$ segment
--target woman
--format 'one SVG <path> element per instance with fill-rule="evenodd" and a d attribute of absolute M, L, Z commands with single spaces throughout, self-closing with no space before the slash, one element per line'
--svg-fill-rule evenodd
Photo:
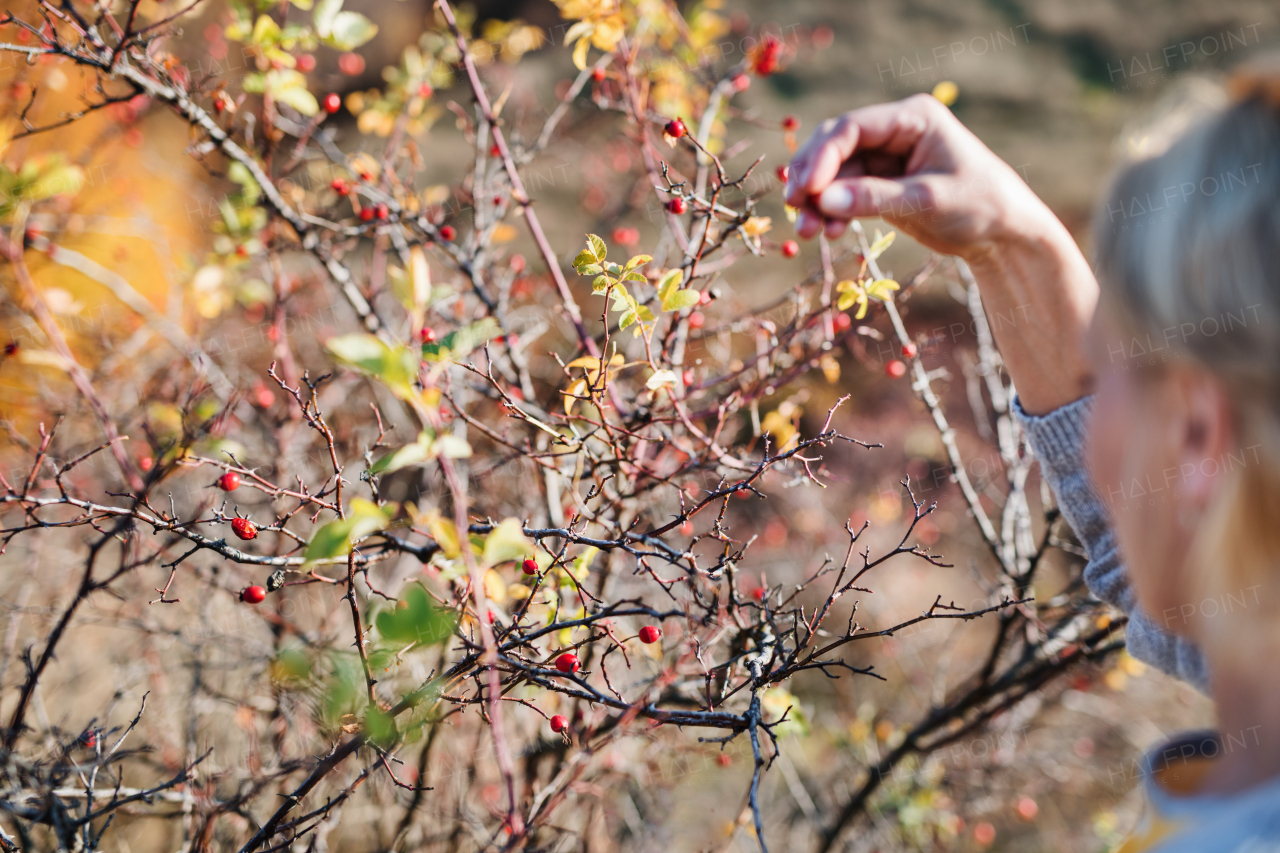
<path fill-rule="evenodd" d="M 1091 558 L 1084 576 L 1094 593 L 1131 614 L 1127 641 L 1132 654 L 1207 690 L 1216 702 L 1221 732 L 1188 734 L 1154 750 L 1144 759 L 1148 814 L 1122 850 L 1168 853 L 1280 849 L 1280 508 L 1280 77 L 1237 77 L 1234 100 L 1168 146 L 1157 136 L 1145 139 L 1146 156 L 1123 170 L 1095 221 L 1097 279 L 1070 234 L 1018 176 L 933 98 L 926 96 L 860 109 L 824 123 L 793 159 L 787 191 L 800 235 L 838 237 L 852 218 L 879 216 L 933 250 L 963 257 L 972 268 L 988 311 L 1026 320 L 997 326 L 997 342 L 1019 394 L 1019 415 L 1049 483 Z"/>

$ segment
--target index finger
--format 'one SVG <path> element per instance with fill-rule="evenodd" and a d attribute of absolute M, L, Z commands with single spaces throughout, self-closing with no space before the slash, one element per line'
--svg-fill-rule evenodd
<path fill-rule="evenodd" d="M 838 176 L 841 166 L 859 150 L 880 149 L 895 155 L 907 155 L 923 135 L 929 123 L 920 96 L 905 100 L 861 108 L 823 123 L 792 160 L 788 173 L 786 200 L 793 207 L 803 207 L 810 197 L 819 193 Z"/>

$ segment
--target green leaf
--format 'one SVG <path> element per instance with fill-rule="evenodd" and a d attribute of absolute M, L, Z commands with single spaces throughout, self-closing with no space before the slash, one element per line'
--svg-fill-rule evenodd
<path fill-rule="evenodd" d="M 341 11 L 344 0 L 319 0 L 313 13 L 313 20 L 317 33 L 322 37 L 327 36 L 332 30 L 332 23 L 337 14 Z"/>
<path fill-rule="evenodd" d="M 417 643 L 426 646 L 437 644 L 447 639 L 453 633 L 454 623 L 452 615 L 432 602 L 425 589 L 418 582 L 407 585 L 394 606 L 377 613 L 374 624 L 382 639 L 399 644 Z"/>
<path fill-rule="evenodd" d="M 409 466 L 421 463 L 430 458 L 431 442 L 432 436 L 424 430 L 418 441 L 400 448 L 385 455 L 376 461 L 369 469 L 370 474 L 380 474 L 393 472 Z"/>
<path fill-rule="evenodd" d="M 392 347 L 371 334 L 355 333 L 331 338 L 325 343 L 328 350 L 341 362 L 378 379 L 400 398 L 405 399 L 413 395 L 413 384 L 417 374 L 417 365 L 412 352 L 406 349 Z"/>
<path fill-rule="evenodd" d="M 321 33 L 321 42 L 342 51 L 350 51 L 370 41 L 378 32 L 377 26 L 365 16 L 357 12 L 341 11 L 333 17 L 329 34 Z"/>
<path fill-rule="evenodd" d="M 891 231 L 886 235 L 882 235 L 878 228 L 875 233 L 875 238 L 868 251 L 867 256 L 867 260 L 874 260 L 877 258 L 893 244 L 897 232 Z"/>
<path fill-rule="evenodd" d="M 251 36 L 251 43 L 261 47 L 275 44 L 281 37 L 281 29 L 271 17 L 265 14 L 258 17 Z"/>
<path fill-rule="evenodd" d="M 673 370 L 658 370 L 646 381 L 646 387 L 650 390 L 655 390 L 666 385 L 676 384 L 677 377 Z"/>
<path fill-rule="evenodd" d="M 286 104 L 305 116 L 315 116 L 319 110 L 319 105 L 315 97 L 306 88 L 289 88 L 275 95 L 275 100 Z"/>
<path fill-rule="evenodd" d="M 422 357 L 428 361 L 437 362 L 447 359 L 458 360 L 464 357 L 477 347 L 500 334 L 500 328 L 492 317 L 487 317 L 478 322 L 449 333 L 434 344 L 422 344 Z"/>
<path fill-rule="evenodd" d="M 592 262 L 588 262 L 578 267 L 579 274 L 584 276 L 593 275 L 600 275 L 603 271 L 603 267 L 599 264 Z"/>
<path fill-rule="evenodd" d="M 689 288 L 670 294 L 669 298 L 662 300 L 662 307 L 664 311 L 679 311 L 697 305 L 700 300 L 701 296 L 700 292 L 693 288 Z"/>
<path fill-rule="evenodd" d="M 679 286 L 683 282 L 684 274 L 683 269 L 673 269 L 664 274 L 660 280 L 657 288 L 660 301 L 665 307 L 669 296 L 674 293 Z"/>
<path fill-rule="evenodd" d="M 598 548 L 594 546 L 588 546 L 582 553 L 577 556 L 568 568 L 569 572 L 580 582 L 585 581 L 587 577 L 592 563 L 599 552 Z"/>
<path fill-rule="evenodd" d="M 399 735 L 394 718 L 387 712 L 375 705 L 370 704 L 367 709 L 364 722 L 364 731 L 367 738 L 370 742 L 384 749 L 394 745 Z"/>
<path fill-rule="evenodd" d="M 261 73 L 251 73 L 244 77 L 241 84 L 243 90 L 248 93 L 257 94 L 263 93 L 266 89 L 266 75 Z"/>
<path fill-rule="evenodd" d="M 652 256 L 645 254 L 640 254 L 629 259 L 624 269 L 625 272 L 630 272 L 638 267 L 648 263 L 653 260 Z"/>
<path fill-rule="evenodd" d="M 892 297 L 892 292 L 900 289 L 899 283 L 891 279 L 880 279 L 874 281 L 867 285 L 866 290 L 868 295 L 881 301 L 889 301 Z"/>
<path fill-rule="evenodd" d="M 332 660 L 333 671 L 324 688 L 321 703 L 323 719 L 331 726 L 336 726 L 343 715 L 356 709 L 359 693 L 364 680 L 359 664 L 354 655 L 333 655 Z"/>
<path fill-rule="evenodd" d="M 469 458 L 472 454 L 472 448 L 466 440 L 451 434 L 443 434 L 435 441 L 431 449 L 433 456 L 442 456 L 446 458 Z"/>
<path fill-rule="evenodd" d="M 60 195 L 70 196 L 78 193 L 84 182 L 84 174 L 80 168 L 57 161 L 53 161 L 41 172 L 35 182 L 24 189 L 23 197 L 32 201 L 36 201 Z"/>
<path fill-rule="evenodd" d="M 582 274 L 582 267 L 596 262 L 596 258 L 592 251 L 588 248 L 579 253 L 575 258 L 572 265 Z"/>
<path fill-rule="evenodd" d="M 368 501 L 356 498 L 352 503 L 351 512 L 347 518 L 329 522 L 317 530 L 308 544 L 304 556 L 307 563 L 348 554 L 356 542 L 384 528 L 389 521 L 387 514 L 380 508 Z"/>
<path fill-rule="evenodd" d="M 515 518 L 507 518 L 496 527 L 486 538 L 483 551 L 483 562 L 485 566 L 491 567 L 504 562 L 520 560 L 534 552 L 533 545 L 524 534 L 520 521 Z"/>
<path fill-rule="evenodd" d="M 588 247 L 597 263 L 602 263 L 605 261 L 607 254 L 607 246 L 603 239 L 594 234 L 587 234 L 587 241 Z"/>

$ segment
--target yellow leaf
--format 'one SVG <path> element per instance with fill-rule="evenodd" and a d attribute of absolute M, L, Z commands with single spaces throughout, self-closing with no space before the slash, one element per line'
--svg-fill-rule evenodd
<path fill-rule="evenodd" d="M 589 38 L 584 37 L 577 42 L 572 55 L 572 59 L 575 66 L 580 70 L 585 70 L 587 57 L 591 42 Z"/>
<path fill-rule="evenodd" d="M 571 414 L 573 408 L 578 401 L 578 398 L 582 396 L 586 390 L 588 384 L 583 380 L 578 380 L 568 391 L 564 393 L 564 407 L 566 415 Z"/>
<path fill-rule="evenodd" d="M 882 235 L 878 228 L 875 233 L 875 238 L 868 250 L 867 256 L 867 260 L 874 260 L 877 258 L 893 244 L 897 232 L 891 231 L 886 235 Z"/>
<path fill-rule="evenodd" d="M 506 518 L 486 537 L 483 552 L 483 561 L 485 565 L 492 566 L 505 562 L 522 559 L 535 552 L 533 545 L 524 534 L 520 521 L 515 518 Z"/>
<path fill-rule="evenodd" d="M 789 412 L 783 412 L 782 407 L 767 414 L 761 422 L 761 432 L 770 434 L 773 438 L 775 447 L 773 451 L 775 453 L 790 449 L 791 445 L 798 437 L 798 433 L 794 425 Z"/>
<path fill-rule="evenodd" d="M 508 593 L 508 588 L 504 580 L 499 572 L 493 569 L 489 569 L 484 576 L 484 580 L 485 594 L 490 600 L 499 605 L 506 601 Z"/>
<path fill-rule="evenodd" d="M 772 225 L 770 217 L 762 217 L 752 216 L 743 224 L 742 228 L 745 233 L 752 237 L 757 237 L 771 230 Z"/>
<path fill-rule="evenodd" d="M 931 95 L 948 107 L 954 104 L 958 96 L 959 90 L 957 84 L 949 80 L 945 80 L 938 83 L 933 89 Z"/>
<path fill-rule="evenodd" d="M 601 50 L 607 52 L 613 52 L 625 34 L 625 21 L 621 15 L 611 15 L 598 23 L 591 38 L 592 44 Z"/>

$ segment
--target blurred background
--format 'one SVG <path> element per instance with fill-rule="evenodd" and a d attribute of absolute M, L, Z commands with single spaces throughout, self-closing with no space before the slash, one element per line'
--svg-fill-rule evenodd
<path fill-rule="evenodd" d="M 1143 117 L 1188 97 L 1203 99 L 1234 65 L 1280 45 L 1280 5 L 1270 0 L 725 0 L 704 3 L 729 21 L 715 60 L 732 64 L 745 54 L 744 35 L 769 24 L 797 47 L 788 66 L 735 97 L 732 138 L 750 138 L 750 146 L 724 152 L 731 172 L 765 154 L 757 190 L 777 184 L 772 172 L 821 120 L 858 106 L 956 84 L 955 112 L 1047 201 L 1087 249 L 1087 224 L 1118 155 L 1140 142 Z M 1081 671 L 1001 717 L 991 731 L 962 742 L 885 784 L 873 822 L 846 840 L 852 850 L 942 849 L 1088 852 L 1108 850 L 1136 823 L 1140 803 L 1134 762 L 1145 748 L 1178 729 L 1212 725 L 1212 708 L 1194 690 L 1121 657 Z M 879 625 L 920 613 L 938 593 L 964 603 L 985 596 L 980 544 L 947 474 L 940 441 L 906 382 L 886 378 L 882 365 L 895 355 L 868 336 L 865 349 L 844 358 L 827 384 L 794 390 L 804 433 L 815 431 L 835 397 L 853 394 L 839 428 L 885 448 L 829 455 L 830 488 L 777 489 L 760 511 L 744 505 L 737 520 L 759 535 L 750 569 L 772 583 L 800 579 L 847 545 L 844 523 L 871 521 L 873 551 L 897 541 L 910 508 L 898 481 L 909 473 L 921 497 L 940 505 L 920 536 L 956 565 L 948 570 L 905 561 L 888 564 L 859 611 Z M 258 389 L 271 350 L 252 314 L 262 295 L 230 290 L 197 274 L 215 247 L 210 231 L 233 184 L 180 155 L 186 128 L 159 110 L 115 114 L 19 143 L 64 151 L 85 169 L 89 183 L 77 204 L 80 230 L 63 241 L 108 267 L 129 271 L 133 287 L 161 306 L 195 282 L 197 315 L 236 355 L 231 381 Z M 791 686 L 812 736 L 784 738 L 779 770 L 767 776 L 763 795 L 778 826 L 804 824 L 852 787 L 840 774 L 877 755 L 944 685 L 963 677 L 983 643 L 984 625 L 939 626 L 885 640 L 865 653 L 890 680 L 812 678 Z M 585 233 L 637 228 L 642 248 L 654 242 L 663 219 L 632 145 L 620 136 L 618 120 L 585 104 L 575 106 L 574 121 L 594 125 L 594 144 L 555 141 L 524 173 L 554 244 L 571 258 Z M 710 749 L 673 761 L 659 750 L 639 758 L 653 784 L 636 783 L 615 806 L 629 849 L 649 851 L 755 850 L 755 842 L 739 821 L 750 762 L 739 743 L 724 762 Z M 1000 493 L 999 456 L 970 407 L 964 372 L 975 343 L 955 271 L 946 263 L 905 302 L 904 314 L 931 367 L 947 371 L 944 401 L 979 487 Z M 481 69 L 493 93 L 509 91 L 505 116 L 517 138 L 531 139 L 575 72 L 562 42 L 565 25 L 550 1 L 474 3 L 469 13 L 474 21 L 520 21 L 545 31 L 551 44 L 526 52 L 517 66 L 496 58 Z M 382 84 L 380 70 L 418 41 L 432 12 L 424 0 L 352 0 L 381 30 L 354 65 L 326 47 L 316 51 L 311 90 L 340 92 L 348 106 Z M 154 624 L 155 646 L 103 672 L 113 624 L 141 618 L 122 603 L 99 611 L 101 647 L 68 651 L 45 686 L 89 699 L 153 688 L 166 696 L 156 659 L 182 650 Z M 425 186 L 454 182 L 472 154 L 445 104 L 470 105 L 467 92 L 457 85 L 440 91 L 419 135 Z M 815 246 L 806 245 L 794 261 L 775 253 L 747 277 L 723 276 L 724 312 L 768 304 L 819 266 Z M 0 593 L 7 605 L 7 655 L 46 630 L 54 604 L 19 571 L 31 555 L 5 554 Z M 212 13 L 185 23 L 182 40 L 166 48 L 204 72 L 235 76 L 240 47 L 221 38 L 225 20 Z M 62 282 L 62 316 L 89 340 L 120 334 L 109 299 L 91 283 L 70 276 Z M 48 390 L 37 375 L 0 363 L 0 402 L 11 425 Z M 139 390 L 163 381 L 146 337 L 111 344 L 111 359 L 140 372 Z M 58 93 L 55 74 L 16 68 L 9 58 L 6 110 L 18 110 L 32 83 Z M 298 335 L 320 340 L 350 321 L 318 304 Z M 886 259 L 901 279 L 922 265 L 927 254 L 902 241 Z M 776 190 L 760 205 L 782 240 L 790 229 Z M 344 110 L 326 124 L 344 148 L 355 136 L 356 118 Z M 535 258 L 523 235 L 513 235 L 507 250 Z M 4 316 L 11 340 L 24 334 L 10 305 Z M 799 119 L 794 135 L 782 129 L 786 115 Z M 1053 595 L 1051 571 L 1039 593 Z"/>

